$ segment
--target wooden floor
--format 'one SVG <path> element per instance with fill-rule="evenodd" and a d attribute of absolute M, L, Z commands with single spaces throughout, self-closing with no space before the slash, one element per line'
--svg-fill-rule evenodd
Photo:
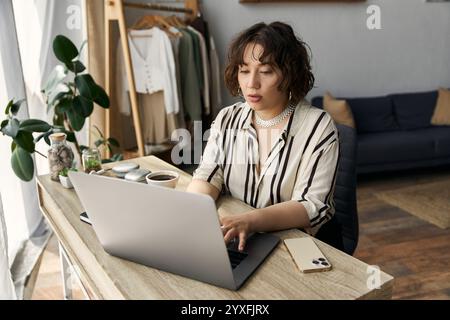
<path fill-rule="evenodd" d="M 64 299 L 62 282 L 61 267 L 58 248 L 58 244 L 56 236 L 53 234 L 47 245 L 46 249 L 44 252 L 38 275 L 33 293 L 31 297 L 32 300 L 60 300 Z M 74 299 L 80 300 L 84 299 L 83 294 L 77 282 L 78 281 L 71 281 L 72 290 Z"/>
<path fill-rule="evenodd" d="M 445 230 L 416 217 L 398 208 L 379 200 L 373 193 L 383 190 L 391 190 L 412 185 L 450 179 L 450 167 L 418 170 L 392 174 L 377 174 L 358 177 L 358 207 L 360 227 L 360 233 L 359 244 L 354 256 L 367 263 L 380 266 L 381 269 L 395 277 L 393 299 L 450 299 L 450 229 Z"/>
<path fill-rule="evenodd" d="M 355 257 L 372 265 L 378 265 L 381 269 L 395 277 L 393 299 L 450 299 L 450 229 L 443 230 L 379 199 L 374 196 L 375 191 L 390 190 L 414 184 L 450 179 L 450 167 L 443 168 L 418 170 L 397 173 L 368 175 L 358 177 L 358 206 L 360 225 L 360 236 L 358 248 L 355 253 Z M 53 235 L 45 252 L 32 299 L 62 299 L 63 295 L 59 260 L 56 240 Z M 81 290 L 75 290 L 75 298 L 82 298 Z"/>

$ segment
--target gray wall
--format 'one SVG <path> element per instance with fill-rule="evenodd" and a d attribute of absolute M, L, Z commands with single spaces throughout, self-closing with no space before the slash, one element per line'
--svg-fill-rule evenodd
<path fill-rule="evenodd" d="M 316 79 L 316 87 L 309 93 L 308 98 L 323 94 L 327 89 L 337 96 L 365 96 L 380 95 L 392 93 L 435 89 L 439 86 L 450 87 L 450 3 L 428 3 L 423 0 L 370 0 L 354 3 L 316 3 L 312 0 L 308 3 L 273 3 L 243 4 L 236 0 L 200 0 L 202 11 L 209 25 L 219 51 L 223 71 L 227 47 L 234 35 L 253 24 L 261 21 L 270 22 L 278 20 L 289 23 L 311 48 L 313 55 L 313 69 Z M 368 16 L 365 9 L 372 4 L 380 5 L 382 30 L 368 30 L 366 23 Z M 139 10 L 127 10 L 128 22 L 132 24 L 143 12 Z M 228 95 L 227 91 L 223 88 L 224 105 L 229 105 L 236 99 Z M 175 0 L 165 0 L 156 2 L 173 5 L 183 5 Z M 138 2 L 143 0 L 128 0 Z"/>
<path fill-rule="evenodd" d="M 296 32 L 310 45 L 313 55 L 313 70 L 316 77 L 316 86 L 308 96 L 309 98 L 329 90 L 337 96 L 364 96 L 388 94 L 388 93 L 435 89 L 439 86 L 450 87 L 450 3 L 427 3 L 423 0 L 370 0 L 365 2 L 345 4 L 339 3 L 288 3 L 242 4 L 237 0 L 202 0 L 203 13 L 209 24 L 219 50 L 221 62 L 225 62 L 226 49 L 233 36 L 240 31 L 259 21 L 269 22 L 279 20 L 291 24 Z M 368 30 L 366 26 L 367 15 L 366 10 L 371 3 L 381 6 L 381 30 Z M 224 104 L 230 104 L 234 99 L 224 93 Z"/>

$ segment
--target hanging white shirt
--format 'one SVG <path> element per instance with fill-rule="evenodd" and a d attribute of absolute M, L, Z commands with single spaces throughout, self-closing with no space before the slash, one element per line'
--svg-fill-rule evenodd
<path fill-rule="evenodd" d="M 131 30 L 128 34 L 130 53 L 135 80 L 136 92 L 146 94 L 151 94 L 162 90 L 164 94 L 165 109 L 167 114 L 179 112 L 179 104 L 175 62 L 171 43 L 166 33 L 155 26 L 154 28 L 142 30 Z M 119 42 L 118 51 L 119 62 L 118 70 L 121 70 L 122 86 L 119 90 L 129 90 L 126 77 L 121 45 Z M 129 103 L 121 103 L 120 106 L 121 113 L 128 115 L 130 114 L 130 107 Z"/>

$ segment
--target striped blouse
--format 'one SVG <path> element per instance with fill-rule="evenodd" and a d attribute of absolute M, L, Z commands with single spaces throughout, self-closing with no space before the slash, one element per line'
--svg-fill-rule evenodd
<path fill-rule="evenodd" d="M 331 117 L 327 112 L 312 106 L 304 99 L 297 106 L 272 148 L 259 174 L 256 167 L 259 163 L 259 155 L 257 133 L 252 121 L 253 111 L 246 102 L 240 102 L 221 110 L 212 124 L 209 137 L 199 165 L 192 178 L 208 182 L 220 190 L 225 186 L 225 191 L 255 208 L 261 208 L 285 201 L 295 200 L 301 202 L 308 213 L 311 227 L 304 230 L 313 236 L 323 224 L 331 218 L 334 213 L 334 202 L 333 198 L 339 153 L 338 132 Z"/>

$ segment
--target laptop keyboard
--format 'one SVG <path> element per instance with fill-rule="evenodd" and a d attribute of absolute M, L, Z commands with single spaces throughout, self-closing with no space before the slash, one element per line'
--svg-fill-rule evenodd
<path fill-rule="evenodd" d="M 235 250 L 227 248 L 229 249 L 227 249 L 231 264 L 233 270 L 234 269 L 248 256 L 248 253 Z"/>

